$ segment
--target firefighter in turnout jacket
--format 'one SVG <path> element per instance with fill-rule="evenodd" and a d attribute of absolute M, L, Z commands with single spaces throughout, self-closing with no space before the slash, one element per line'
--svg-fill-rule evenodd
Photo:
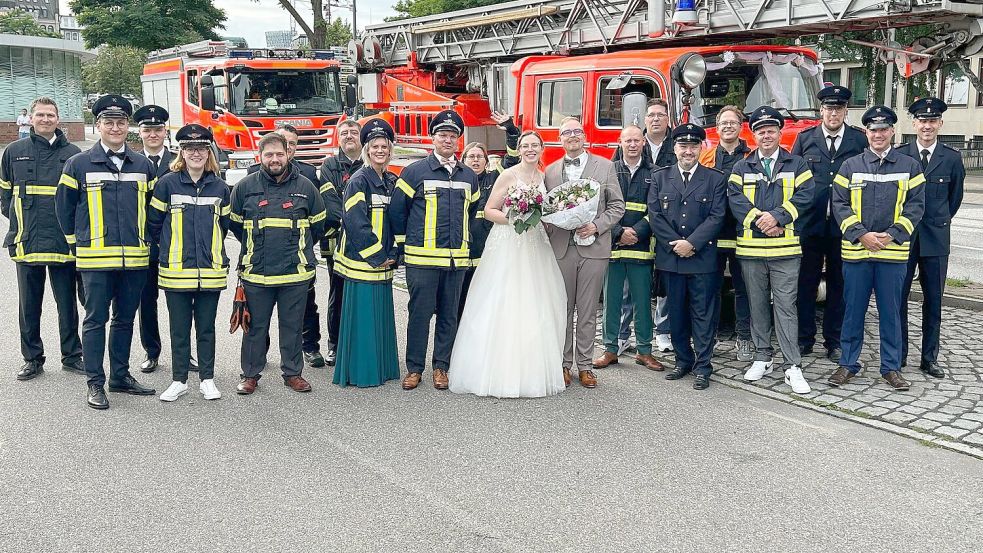
<path fill-rule="evenodd" d="M 913 237 L 901 305 L 902 329 L 902 350 L 901 367 L 906 366 L 908 347 L 908 299 L 917 267 L 923 296 L 922 315 L 922 336 L 920 370 L 935 378 L 943 378 L 946 371 L 937 363 L 942 316 L 941 309 L 948 264 L 951 225 L 962 202 L 965 174 L 961 153 L 937 140 L 943 124 L 942 115 L 948 106 L 939 98 L 921 98 L 909 107 L 917 137 L 912 143 L 899 147 L 899 151 L 921 161 L 926 183 L 924 216 L 916 227 Z"/>
<path fill-rule="evenodd" d="M 403 381 L 403 389 L 414 389 L 419 385 L 425 365 L 428 346 L 430 322 L 436 313 L 434 348 L 432 361 L 434 387 L 442 390 L 448 387 L 447 373 L 458 322 L 458 309 L 464 277 L 470 265 L 469 227 L 475 215 L 480 194 L 476 173 L 455 158 L 456 147 L 464 128 L 463 119 L 453 110 L 444 110 L 430 121 L 429 130 L 434 146 L 434 152 L 404 169 L 393 193 L 390 208 L 390 215 L 397 243 L 402 243 L 406 270 L 406 279 L 410 294 L 406 353 L 407 375 Z"/>
<path fill-rule="evenodd" d="M 848 102 L 852 95 L 849 89 L 839 86 L 828 86 L 818 92 L 817 97 L 821 104 L 821 125 L 800 132 L 790 153 L 803 157 L 812 171 L 816 186 L 813 204 L 796 224 L 803 252 L 799 278 L 798 301 L 798 342 L 802 356 L 812 353 L 816 337 L 816 314 L 817 292 L 825 270 L 826 287 L 822 334 L 827 358 L 835 363 L 840 357 L 840 336 L 843 313 L 843 297 L 842 262 L 840 250 L 841 233 L 831 212 L 830 199 L 835 174 L 844 161 L 862 152 L 867 146 L 867 139 L 862 131 L 845 123 Z"/>
<path fill-rule="evenodd" d="M 230 229 L 243 246 L 239 266 L 252 323 L 243 339 L 241 354 L 242 376 L 236 392 L 245 396 L 254 392 L 266 362 L 271 319 L 274 307 L 278 310 L 281 367 L 285 385 L 298 392 L 310 392 L 310 384 L 301 376 L 304 364 L 301 346 L 304 311 L 308 291 L 316 266 L 312 245 L 323 236 L 326 215 L 324 204 L 316 186 L 296 170 L 288 159 L 286 139 L 280 134 L 272 133 L 261 138 L 259 147 L 262 170 L 249 174 L 234 187 L 231 203 Z"/>
<path fill-rule="evenodd" d="M 118 95 L 105 95 L 92 108 L 101 140 L 88 151 L 77 154 L 67 161 L 60 179 L 55 199 L 57 219 L 69 245 L 74 248 L 77 268 L 81 274 L 86 297 L 82 336 L 83 361 L 88 379 L 87 405 L 97 409 L 106 409 L 110 406 L 104 390 L 106 378 L 103 366 L 106 349 L 106 325 L 113 309 L 109 340 L 110 373 L 109 391 L 140 395 L 154 395 L 156 390 L 140 385 L 128 371 L 134 320 L 146 279 L 150 253 L 147 229 L 147 211 L 156 176 L 152 163 L 145 157 L 129 149 L 125 144 L 132 107 L 129 101 Z"/>
<path fill-rule="evenodd" d="M 753 364 L 744 374 L 744 380 L 756 381 L 773 371 L 772 326 L 776 329 L 785 364 L 785 381 L 796 394 L 809 393 L 810 387 L 802 376 L 797 327 L 796 296 L 801 253 L 795 222 L 813 203 L 814 186 L 812 174 L 804 160 L 780 148 L 781 131 L 785 121 L 777 110 L 769 106 L 762 106 L 754 111 L 749 118 L 758 148 L 746 158 L 737 162 L 729 179 L 728 196 L 731 209 L 739 224 L 736 251 L 747 288 L 752 320 L 752 335 L 756 351 Z"/>
<path fill-rule="evenodd" d="M 695 373 L 694 389 L 701 390 L 708 388 L 719 307 L 719 288 L 717 238 L 725 219 L 727 179 L 722 172 L 698 164 L 702 143 L 707 136 L 700 126 L 689 123 L 675 128 L 672 134 L 677 164 L 654 171 L 647 201 L 648 215 L 657 246 L 656 264 L 665 282 L 673 347 L 676 355 L 676 367 L 666 375 L 666 380 L 678 380 L 691 372 Z"/>
<path fill-rule="evenodd" d="M 911 386 L 900 374 L 902 345 L 901 310 L 902 294 L 910 251 L 911 237 L 922 217 L 925 205 L 925 181 L 920 164 L 912 158 L 891 147 L 897 116 L 889 107 L 873 106 L 862 117 L 870 147 L 862 153 L 845 161 L 835 178 L 832 209 L 843 236 L 842 245 L 845 308 L 841 339 L 842 353 L 838 368 L 828 380 L 832 386 L 844 385 L 861 370 L 859 358 L 863 344 L 866 314 L 872 290 L 876 296 L 880 339 L 880 371 L 885 380 L 897 390 L 907 390 Z"/>
<path fill-rule="evenodd" d="M 30 380 L 42 373 L 45 360 L 41 331 L 41 319 L 45 280 L 49 278 L 58 313 L 61 358 L 62 369 L 84 374 L 81 361 L 82 349 L 78 331 L 78 311 L 76 305 L 76 277 L 75 260 L 57 221 L 55 210 L 55 194 L 64 163 L 80 151 L 57 126 L 59 121 L 58 107 L 50 98 L 37 98 L 30 108 L 32 127 L 29 136 L 12 143 L 5 148 L 0 159 L 0 203 L 3 215 L 11 221 L 4 243 L 16 265 L 21 353 L 25 362 L 17 374 L 17 380 Z"/>
<path fill-rule="evenodd" d="M 652 293 L 652 268 L 654 257 L 654 242 L 647 212 L 647 201 L 652 178 L 652 166 L 643 155 L 644 134 L 638 126 L 630 125 L 621 132 L 620 139 L 622 158 L 614 164 L 626 207 L 624 215 L 611 229 L 612 249 L 606 278 L 603 329 L 605 353 L 593 360 L 593 367 L 602 368 L 618 362 L 619 338 L 622 314 L 622 296 L 626 281 L 633 307 L 637 353 L 635 362 L 653 371 L 664 371 L 663 365 L 652 356 L 652 339 L 653 327 L 651 303 Z"/>
<path fill-rule="evenodd" d="M 334 365 L 338 347 L 344 284 L 346 280 L 334 270 L 335 251 L 343 213 L 342 196 L 349 180 L 362 165 L 361 155 L 362 147 L 360 136 L 362 129 L 358 121 L 347 119 L 338 123 L 336 130 L 339 143 L 339 150 L 337 155 L 325 159 L 320 168 L 320 192 L 328 214 L 326 220 L 326 232 L 320 243 L 320 251 L 328 266 L 329 278 L 329 291 L 327 313 L 328 350 L 325 356 L 326 365 Z"/>

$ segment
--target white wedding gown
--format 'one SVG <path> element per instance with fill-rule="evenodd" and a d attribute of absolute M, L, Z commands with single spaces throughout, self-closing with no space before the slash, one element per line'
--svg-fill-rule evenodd
<path fill-rule="evenodd" d="M 490 231 L 480 263 L 473 277 L 450 361 L 449 388 L 453 393 L 471 393 L 479 396 L 512 397 L 539 397 L 557 394 L 565 389 L 562 366 L 567 301 L 564 283 L 542 223 L 518 235 L 511 225 L 495 224 Z"/>

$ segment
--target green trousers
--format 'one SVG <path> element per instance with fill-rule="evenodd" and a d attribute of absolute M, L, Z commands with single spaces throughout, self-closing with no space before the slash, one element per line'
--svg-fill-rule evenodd
<path fill-rule="evenodd" d="M 634 307 L 634 327 L 637 351 L 641 354 L 651 354 L 651 345 L 653 333 L 652 300 L 652 264 L 615 261 L 609 263 L 606 281 L 604 300 L 605 310 L 603 331 L 605 350 L 617 354 L 623 292 L 626 279 L 630 296 Z"/>

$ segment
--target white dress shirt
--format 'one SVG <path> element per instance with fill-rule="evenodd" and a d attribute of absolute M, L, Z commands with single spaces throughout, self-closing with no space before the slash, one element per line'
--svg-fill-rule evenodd
<path fill-rule="evenodd" d="M 581 178 L 589 155 L 585 149 L 576 159 L 580 160 L 580 165 L 568 165 L 564 162 L 564 171 L 567 181 L 576 180 Z M 571 159 L 570 157 L 564 156 L 564 160 Z"/>
<path fill-rule="evenodd" d="M 109 158 L 115 165 L 118 171 L 122 168 L 123 160 L 119 158 L 109 155 L 109 153 L 113 151 L 107 146 L 103 143 L 101 143 L 104 150 Z M 115 152 L 122 154 L 125 150 L 125 145 L 120 149 Z"/>

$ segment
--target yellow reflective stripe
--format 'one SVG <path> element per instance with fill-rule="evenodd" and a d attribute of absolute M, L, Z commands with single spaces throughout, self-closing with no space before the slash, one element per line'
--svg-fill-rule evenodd
<path fill-rule="evenodd" d="M 146 196 L 147 192 L 141 189 L 142 195 L 139 191 L 136 198 L 137 204 L 137 213 L 138 235 L 141 241 L 145 240 L 147 214 L 147 205 Z M 138 183 L 139 186 L 142 183 Z"/>
<path fill-rule="evenodd" d="M 408 254 L 414 254 L 431 257 L 444 257 L 448 258 L 453 257 L 468 257 L 469 253 L 469 248 L 465 247 L 459 248 L 432 248 L 410 245 L 405 245 L 405 252 Z"/>
<path fill-rule="evenodd" d="M 394 240 L 396 244 L 401 244 L 405 243 L 406 237 L 405 235 L 394 235 Z"/>
<path fill-rule="evenodd" d="M 624 259 L 652 260 L 655 256 L 653 252 L 636 250 L 613 250 L 611 253 L 611 260 Z"/>
<path fill-rule="evenodd" d="M 223 216 L 230 216 L 231 214 L 231 205 L 226 205 L 220 208 L 220 215 Z"/>
<path fill-rule="evenodd" d="M 743 183 L 743 179 L 741 175 L 735 174 L 731 174 L 728 180 L 728 181 L 737 185 L 742 185 Z"/>
<path fill-rule="evenodd" d="M 308 228 L 311 222 L 307 219 L 302 219 L 298 220 L 282 218 L 271 218 L 273 217 L 259 220 L 259 228 L 294 228 L 295 226 L 298 228 Z M 253 229 L 253 221 L 243 221 L 244 228 Z"/>
<path fill-rule="evenodd" d="M 736 240 L 723 239 L 725 240 L 718 240 L 718 248 L 726 248 L 731 249 L 736 248 L 737 244 Z"/>
<path fill-rule="evenodd" d="M 633 202 L 625 202 L 626 210 L 643 212 L 647 212 L 647 205 L 643 203 Z"/>
<path fill-rule="evenodd" d="M 15 192 L 14 203 L 15 218 L 17 223 L 17 231 L 14 240 L 16 247 L 16 255 L 20 256 L 24 255 L 23 237 L 24 231 L 24 220 L 22 202 L 22 198 Z"/>
<path fill-rule="evenodd" d="M 786 201 L 782 203 L 782 207 L 791 214 L 793 222 L 797 219 L 799 215 L 796 207 L 790 201 Z"/>
<path fill-rule="evenodd" d="M 37 185 L 29 185 L 25 187 L 26 189 L 26 194 L 40 195 L 49 196 L 54 196 L 57 190 L 57 186 Z"/>
<path fill-rule="evenodd" d="M 307 261 L 305 252 L 307 232 L 302 231 L 299 235 L 298 244 L 298 273 L 303 273 L 306 269 L 307 265 Z"/>
<path fill-rule="evenodd" d="M 6 181 L 2 179 L 0 179 L 0 189 L 9 190 L 13 187 L 10 181 Z"/>
<path fill-rule="evenodd" d="M 253 233 L 250 228 L 246 233 L 246 252 L 243 257 L 242 262 L 243 266 L 249 267 L 251 263 L 252 256 L 254 252 L 254 242 Z"/>
<path fill-rule="evenodd" d="M 415 190 L 404 180 L 400 178 L 396 183 L 396 187 L 400 189 L 407 197 L 412 198 L 415 196 Z"/>
<path fill-rule="evenodd" d="M 150 206 L 162 212 L 166 212 L 168 208 L 168 204 L 165 202 L 153 196 L 151 199 Z"/>
<path fill-rule="evenodd" d="M 910 246 L 908 242 L 898 245 L 893 243 L 876 252 L 869 251 L 860 244 L 853 244 L 845 240 L 841 240 L 841 254 L 844 260 L 879 260 L 899 262 L 907 262 L 909 256 Z"/>
<path fill-rule="evenodd" d="M 74 261 L 75 257 L 69 254 L 47 253 L 27 253 L 29 254 L 20 255 L 13 257 L 12 260 L 16 262 L 39 263 L 66 263 Z"/>
<path fill-rule="evenodd" d="M 833 182 L 840 186 L 844 188 L 849 188 L 850 182 L 847 178 L 839 174 L 834 176 Z"/>
<path fill-rule="evenodd" d="M 277 285 L 297 283 L 308 281 L 314 277 L 314 269 L 296 274 L 268 276 L 252 274 L 247 271 L 243 273 L 242 278 L 246 281 L 254 284 L 263 285 Z"/>
<path fill-rule="evenodd" d="M 925 176 L 921 173 L 920 173 L 908 181 L 908 189 L 910 190 L 918 187 L 926 182 Z"/>
<path fill-rule="evenodd" d="M 484 219 L 485 217 L 484 210 L 480 210 L 478 211 L 477 212 L 475 218 L 478 219 Z"/>
<path fill-rule="evenodd" d="M 790 246 L 771 248 L 767 249 L 751 248 L 738 244 L 736 251 L 736 255 L 742 257 L 784 257 L 801 255 L 801 246 Z"/>
<path fill-rule="evenodd" d="M 208 278 L 221 278 L 227 276 L 229 268 L 220 266 L 218 269 L 212 268 L 198 268 L 194 267 L 186 268 L 178 268 L 171 266 L 160 265 L 159 274 L 172 278 L 197 278 L 201 277 Z"/>
<path fill-rule="evenodd" d="M 908 218 L 903 216 L 899 216 L 897 220 L 898 224 L 905 228 L 909 235 L 913 233 L 914 229 L 914 226 Z"/>
<path fill-rule="evenodd" d="M 70 188 L 78 190 L 78 184 L 77 180 L 70 176 L 66 174 L 62 174 L 59 180 L 59 185 L 63 185 Z"/>
<path fill-rule="evenodd" d="M 323 194 L 324 193 L 335 189 L 334 185 L 329 181 L 328 181 L 319 188 L 319 192 Z"/>
<path fill-rule="evenodd" d="M 474 198 L 469 198 L 467 194 L 465 194 L 465 200 L 464 209 L 462 215 L 463 220 L 462 223 L 462 235 L 464 244 L 468 243 L 470 236 L 470 232 L 469 228 L 470 224 L 470 204 L 477 202 L 480 197 L 480 191 L 475 193 Z"/>
<path fill-rule="evenodd" d="M 760 210 L 756 208 L 752 208 L 744 219 L 743 224 L 744 228 L 749 228 L 752 224 L 754 220 L 757 216 L 761 214 Z"/>
<path fill-rule="evenodd" d="M 345 256 L 341 250 L 335 253 L 334 270 L 337 274 L 356 280 L 371 282 L 377 282 L 391 280 L 393 276 L 393 270 L 373 267 L 367 263 L 360 261 L 353 260 Z"/>
<path fill-rule="evenodd" d="M 385 207 L 370 208 L 372 232 L 377 240 L 381 240 L 383 232 L 383 228 L 385 212 Z"/>
<path fill-rule="evenodd" d="M 353 208 L 357 203 L 361 202 L 365 202 L 365 194 L 360 191 L 351 196 L 345 203 L 344 207 L 346 212 Z"/>
<path fill-rule="evenodd" d="M 66 242 L 70 245 L 72 245 L 76 244 L 76 235 L 74 234 L 68 234 L 70 235 L 65 235 Z"/>
<path fill-rule="evenodd" d="M 229 217 L 230 215 L 230 220 L 237 223 L 243 223 L 243 219 L 242 215 L 232 212 L 230 212 Z"/>
<path fill-rule="evenodd" d="M 377 241 L 372 245 L 359 251 L 359 255 L 364 259 L 382 250 L 382 244 Z"/>
<path fill-rule="evenodd" d="M 426 198 L 423 247 L 436 248 L 436 226 L 438 203 L 438 194 L 429 194 Z"/>
<path fill-rule="evenodd" d="M 183 265 L 183 210 L 177 210 L 171 214 L 170 227 L 170 247 L 168 255 L 168 264 L 172 269 L 181 270 Z"/>
<path fill-rule="evenodd" d="M 857 219 L 857 223 L 862 222 L 862 193 L 863 189 L 858 187 L 858 188 L 851 189 L 851 206 Z"/>
<path fill-rule="evenodd" d="M 893 222 L 897 223 L 899 220 L 903 211 L 903 206 L 907 193 L 907 189 L 905 185 L 905 181 L 898 181 L 898 188 L 894 211 Z"/>
<path fill-rule="evenodd" d="M 844 219 L 840 226 L 841 233 L 845 233 L 848 228 L 855 224 L 859 224 L 861 219 L 854 214 Z"/>
<path fill-rule="evenodd" d="M 220 215 L 217 212 L 213 217 L 213 223 L 211 241 L 212 270 L 222 270 L 224 240 L 223 240 Z"/>
<path fill-rule="evenodd" d="M 794 180 L 794 185 L 796 188 L 800 186 L 807 180 L 813 178 L 813 174 L 810 169 L 796 176 Z"/>
<path fill-rule="evenodd" d="M 314 224 L 323 220 L 325 220 L 326 216 L 326 211 L 323 211 L 309 218 L 310 223 Z"/>
<path fill-rule="evenodd" d="M 89 219 L 90 247 L 97 248 L 104 246 L 104 233 L 103 222 L 102 187 L 98 188 L 91 188 L 87 190 L 88 211 Z"/>

